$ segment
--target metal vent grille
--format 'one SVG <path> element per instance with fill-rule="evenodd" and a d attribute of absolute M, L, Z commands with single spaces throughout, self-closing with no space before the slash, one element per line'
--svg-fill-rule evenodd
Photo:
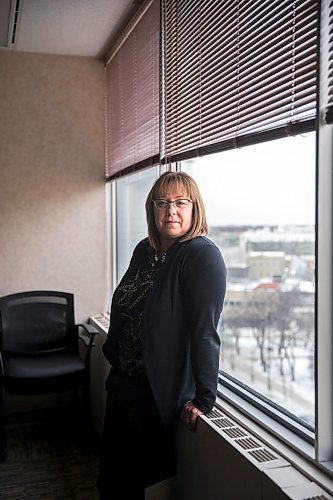
<path fill-rule="evenodd" d="M 246 436 L 246 433 L 238 427 L 232 427 L 224 429 L 224 431 L 227 435 L 233 439 Z"/>
<path fill-rule="evenodd" d="M 16 39 L 18 24 L 20 8 L 20 0 L 16 0 L 16 4 L 14 14 L 12 29 L 11 43 L 14 45 Z"/>
<path fill-rule="evenodd" d="M 234 425 L 229 419 L 225 418 L 221 418 L 214 420 L 213 424 L 220 428 L 228 428 L 233 426 Z"/>
<path fill-rule="evenodd" d="M 246 437 L 246 438 L 237 439 L 236 442 L 243 448 L 247 450 L 259 448 L 261 448 L 261 445 L 256 442 L 255 440 L 250 437 Z"/>
<path fill-rule="evenodd" d="M 265 468 L 271 469 L 279 468 L 285 465 L 290 466 L 290 463 L 274 452 L 271 449 L 267 448 L 265 444 L 260 442 L 260 437 L 251 434 L 249 430 L 243 427 L 218 408 L 214 408 L 212 411 L 204 416 L 220 435 L 225 435 L 227 441 L 231 440 L 235 447 L 242 448 L 241 453 L 246 456 L 247 455 L 249 460 L 253 460 L 261 464 L 260 469 Z M 309 483 L 310 489 L 306 489 L 309 496 L 296 497 L 304 500 L 328 500 L 332 496 L 327 497 L 315 483 Z M 303 490 L 303 495 L 307 493 Z M 315 491 L 312 487 L 315 486 Z M 275 463 L 268 463 L 275 461 Z"/>
<path fill-rule="evenodd" d="M 99 327 L 106 332 L 108 331 L 110 322 L 109 317 L 106 315 L 100 314 L 102 315 L 97 315 L 91 318 L 90 317 L 90 321 L 98 327 Z"/>
<path fill-rule="evenodd" d="M 303 498 L 303 500 L 328 500 L 328 497 L 327 497 L 323 495 L 317 495 L 315 496 Z"/>
<path fill-rule="evenodd" d="M 20 17 L 20 0 L 0 0 L 0 49 L 12 50 L 14 47 L 17 34 Z"/>
<path fill-rule="evenodd" d="M 264 448 L 259 448 L 261 449 L 249 451 L 248 453 L 259 462 L 262 463 L 262 462 L 266 462 L 277 459 L 277 457 L 272 453 L 266 449 Z"/>
<path fill-rule="evenodd" d="M 225 434 L 244 450 L 253 458 L 260 463 L 275 460 L 277 460 L 279 457 L 269 450 L 262 444 L 260 443 L 247 431 L 217 409 L 214 409 L 209 413 L 205 415 L 213 425 L 219 429 L 219 431 Z"/>
<path fill-rule="evenodd" d="M 221 417 L 223 415 L 219 410 L 215 409 L 212 410 L 212 411 L 206 414 L 206 417 L 210 419 L 217 418 Z"/>

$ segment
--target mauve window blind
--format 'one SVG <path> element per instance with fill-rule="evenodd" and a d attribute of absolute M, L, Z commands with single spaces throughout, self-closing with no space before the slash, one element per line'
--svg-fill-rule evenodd
<path fill-rule="evenodd" d="M 329 58 L 328 56 L 329 61 L 328 78 L 328 97 L 326 107 L 326 123 L 331 124 L 333 123 L 333 1 L 330 1 L 328 11 L 328 52 Z"/>
<path fill-rule="evenodd" d="M 312 0 L 190 0 L 162 0 L 162 83 L 163 87 L 162 134 L 162 158 L 166 162 L 179 160 L 315 129 L 317 86 L 317 63 L 319 2 Z"/>
<path fill-rule="evenodd" d="M 129 27 L 123 40 L 111 54 L 106 66 L 106 178 L 110 179 L 145 166 L 159 162 L 159 65 L 160 9 L 158 0 L 153 0 L 144 4 L 144 8 L 135 19 Z"/>

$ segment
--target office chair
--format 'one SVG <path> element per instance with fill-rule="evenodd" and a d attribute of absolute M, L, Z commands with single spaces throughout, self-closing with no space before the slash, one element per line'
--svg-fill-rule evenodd
<path fill-rule="evenodd" d="M 4 403 L 5 393 L 20 395 L 47 394 L 77 389 L 83 385 L 83 390 L 86 415 L 90 415 L 90 384 L 89 365 L 91 351 L 94 345 L 94 337 L 98 332 L 91 324 L 74 324 L 74 298 L 73 294 L 56 291 L 29 291 L 10 295 L 0 298 L 0 460 L 4 461 L 6 457 L 6 435 Z M 83 342 L 85 352 L 83 357 L 81 348 L 79 356 L 79 341 Z"/>

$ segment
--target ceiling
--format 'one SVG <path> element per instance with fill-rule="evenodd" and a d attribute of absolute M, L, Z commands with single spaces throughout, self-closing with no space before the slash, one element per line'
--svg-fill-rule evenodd
<path fill-rule="evenodd" d="M 140 7 L 142 0 L 0 0 L 0 49 L 49 54 L 84 56 L 102 58 L 136 10 Z"/>

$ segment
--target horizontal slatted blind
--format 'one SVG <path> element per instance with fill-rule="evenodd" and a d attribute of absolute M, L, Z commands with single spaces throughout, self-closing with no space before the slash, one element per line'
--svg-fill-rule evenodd
<path fill-rule="evenodd" d="M 110 179 L 159 161 L 159 60 L 160 12 L 158 0 L 153 0 L 145 3 L 140 14 L 127 32 L 126 36 L 120 45 L 111 55 L 106 67 L 107 76 L 106 83 L 106 178 Z"/>
<path fill-rule="evenodd" d="M 162 0 L 163 46 L 163 124 L 162 131 L 164 160 L 171 161 L 253 143 L 288 134 L 314 129 L 316 110 L 318 22 L 318 2 L 314 0 L 207 0 Z"/>
<path fill-rule="evenodd" d="M 326 121 L 329 125 L 333 123 L 333 1 L 330 1 L 329 5 L 328 20 L 328 28 L 329 32 L 328 41 L 329 66 L 328 75 L 328 99 L 326 111 Z"/>

